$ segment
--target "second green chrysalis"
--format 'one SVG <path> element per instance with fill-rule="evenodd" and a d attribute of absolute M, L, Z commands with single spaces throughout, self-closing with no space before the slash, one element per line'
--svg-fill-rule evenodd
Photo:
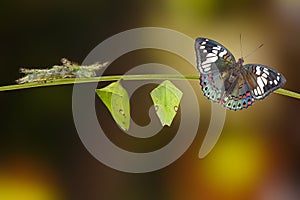
<path fill-rule="evenodd" d="M 154 104 L 156 112 L 159 118 L 162 125 L 165 126 L 165 125 L 170 126 L 173 120 L 177 113 L 181 99 L 183 94 L 171 81 L 167 80 L 166 80 L 153 90 L 152 90 L 150 94 Z"/>

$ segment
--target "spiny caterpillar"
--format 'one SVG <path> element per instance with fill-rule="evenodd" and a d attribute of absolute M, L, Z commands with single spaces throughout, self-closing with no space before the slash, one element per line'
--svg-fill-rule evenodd
<path fill-rule="evenodd" d="M 21 84 L 34 82 L 41 83 L 45 83 L 45 82 L 57 79 L 72 78 L 84 78 L 95 77 L 96 75 L 96 71 L 108 65 L 108 62 L 102 63 L 103 64 L 97 63 L 86 66 L 81 66 L 77 64 L 72 62 L 65 58 L 62 58 L 61 61 L 62 65 L 54 65 L 52 68 L 48 69 L 32 69 L 20 68 L 19 72 L 25 74 L 25 76 L 17 80 L 16 79 L 16 83 Z"/>

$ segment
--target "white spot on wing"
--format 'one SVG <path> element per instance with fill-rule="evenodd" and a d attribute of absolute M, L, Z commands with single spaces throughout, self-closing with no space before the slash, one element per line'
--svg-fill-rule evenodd
<path fill-rule="evenodd" d="M 207 60 L 206 60 L 201 64 L 205 65 L 204 64 L 212 63 L 218 60 L 218 57 L 216 56 L 212 57 L 208 57 Z"/>
<path fill-rule="evenodd" d="M 264 85 L 267 85 L 267 79 L 265 77 L 261 77 L 262 81 L 263 81 Z M 264 75 L 264 74 L 263 73 L 263 75 Z"/>
<path fill-rule="evenodd" d="M 257 92 L 260 96 L 262 94 L 262 90 L 261 92 L 260 87 L 255 88 L 257 89 Z"/>
<path fill-rule="evenodd" d="M 274 83 L 272 81 L 268 81 L 270 82 L 268 83 L 272 85 Z"/>
<path fill-rule="evenodd" d="M 221 50 L 221 46 L 217 45 L 219 46 L 215 46 L 211 48 L 218 50 Z"/>
<path fill-rule="evenodd" d="M 212 53 L 209 53 L 208 52 L 207 57 L 216 57 L 216 55 Z"/>
<path fill-rule="evenodd" d="M 202 65 L 203 65 L 207 64 L 212 63 L 218 60 L 218 58 L 215 54 L 211 53 L 208 53 L 206 57 L 206 59 L 203 63 L 202 61 Z"/>
<path fill-rule="evenodd" d="M 264 73 L 268 75 L 269 75 L 269 70 L 267 68 L 263 68 Z"/>
<path fill-rule="evenodd" d="M 254 88 L 254 93 L 257 97 L 258 93 L 256 89 L 255 90 Z"/>
<path fill-rule="evenodd" d="M 267 78 L 268 76 L 265 72 L 264 74 L 263 72 L 262 77 Z"/>
<path fill-rule="evenodd" d="M 207 53 L 207 50 L 205 49 L 204 48 L 203 53 Z"/>
<path fill-rule="evenodd" d="M 278 77 L 277 75 L 277 81 L 281 80 L 280 79 L 279 75 Z"/>
<path fill-rule="evenodd" d="M 211 51 L 215 54 L 218 54 L 218 50 L 213 50 Z"/>
<path fill-rule="evenodd" d="M 206 43 L 206 41 L 204 41 L 200 44 L 205 45 Z"/>
<path fill-rule="evenodd" d="M 277 85 L 278 83 L 278 81 L 276 80 L 274 80 L 274 84 Z"/>
<path fill-rule="evenodd" d="M 257 80 L 258 85 L 261 91 L 261 95 L 264 91 L 264 88 L 263 90 L 264 85 L 261 77 L 258 77 Z"/>
<path fill-rule="evenodd" d="M 202 65 L 203 68 L 210 67 L 212 65 L 210 64 L 206 64 Z"/>
<path fill-rule="evenodd" d="M 200 49 L 204 49 L 206 47 L 204 46 L 200 46 Z"/>
<path fill-rule="evenodd" d="M 260 67 L 258 65 L 256 68 L 256 75 L 260 75 L 261 73 Z"/>
<path fill-rule="evenodd" d="M 210 70 L 212 68 L 208 67 L 206 68 L 202 69 L 206 72 Z"/>
<path fill-rule="evenodd" d="M 224 51 L 220 52 L 219 55 L 221 57 L 222 57 L 227 54 L 227 52 L 224 48 Z"/>

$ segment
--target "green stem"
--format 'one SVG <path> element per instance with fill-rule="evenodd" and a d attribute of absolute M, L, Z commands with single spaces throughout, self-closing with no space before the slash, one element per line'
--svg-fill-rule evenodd
<path fill-rule="evenodd" d="M 274 90 L 275 93 L 291 97 L 300 99 L 300 94 L 298 93 L 287 90 L 280 88 L 278 89 L 275 91 Z"/>
<path fill-rule="evenodd" d="M 37 87 L 53 86 L 58 85 L 64 85 L 78 83 L 87 83 L 105 81 L 114 81 L 122 79 L 125 80 L 166 80 L 164 79 L 173 80 L 199 80 L 199 76 L 192 75 L 188 75 L 182 76 L 184 75 L 166 74 L 146 74 L 142 75 L 122 75 L 104 76 L 98 77 L 84 78 L 78 79 L 72 78 L 58 79 L 46 82 L 47 83 L 33 83 L 19 84 L 4 86 L 0 87 L 0 91 L 7 91 L 12 90 L 25 89 Z M 275 93 L 295 98 L 300 99 L 300 94 L 280 88 L 280 89 L 276 90 Z"/>
<path fill-rule="evenodd" d="M 45 83 L 39 83 L 35 82 L 22 84 L 18 84 L 5 86 L 0 87 L 0 91 L 14 90 L 31 88 L 38 87 L 52 86 L 59 85 L 64 85 L 78 83 L 88 83 L 106 81 L 114 81 L 122 79 L 125 80 L 163 80 L 167 79 L 172 80 L 199 80 L 199 76 L 195 76 L 189 75 L 186 76 L 173 74 L 146 74 L 142 75 L 120 75 L 104 76 L 98 77 L 84 78 L 78 79 L 80 78 L 69 78 L 52 80 Z"/>

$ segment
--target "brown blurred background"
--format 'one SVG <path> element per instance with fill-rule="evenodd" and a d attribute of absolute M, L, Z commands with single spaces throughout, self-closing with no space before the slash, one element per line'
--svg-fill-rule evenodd
<path fill-rule="evenodd" d="M 72 118 L 72 86 L 64 86 L 0 92 L 1 112 L 0 153 L 0 199 L 11 200 L 55 200 L 94 200 L 98 199 L 121 200 L 149 199 L 176 200 L 197 199 L 214 200 L 218 199 L 241 200 L 300 200 L 300 101 L 283 95 L 274 94 L 246 110 L 236 112 L 228 111 L 224 130 L 216 146 L 210 154 L 202 160 L 198 159 L 198 152 L 210 120 L 210 103 L 203 96 L 198 82 L 191 82 L 198 95 L 201 112 L 198 135 L 192 145 L 182 157 L 169 166 L 158 171 L 144 174 L 129 174 L 117 171 L 107 167 L 92 157 L 85 148 L 78 137 Z M 97 1 L 57 1 L 17 0 L 0 2 L 0 39 L 0 85 L 13 84 L 15 79 L 19 78 L 18 71 L 19 67 L 38 67 L 43 68 L 58 64 L 61 57 L 66 57 L 80 63 L 93 48 L 108 37 L 128 29 L 147 26 L 155 26 L 173 29 L 194 38 L 201 36 L 214 39 L 225 45 L 236 57 L 240 56 L 239 33 L 243 35 L 243 53 L 249 53 L 263 42 L 265 46 L 247 59 L 245 63 L 260 63 L 274 68 L 284 74 L 287 80 L 284 88 L 300 92 L 299 76 L 300 38 L 300 2 L 296 0 L 244 0 L 210 1 L 200 0 L 126 1 L 103 0 Z M 100 100 L 96 98 L 98 113 L 104 113 L 100 118 L 100 123 L 110 130 L 108 137 L 127 148 L 137 151 L 147 151 L 159 148 L 171 140 L 178 127 L 180 115 L 176 117 L 172 128 L 166 128 L 156 137 L 145 140 L 128 138 L 118 129 Z M 138 51 L 127 54 L 115 61 L 106 74 L 120 74 L 137 65 L 150 62 L 164 63 L 181 70 L 182 73 L 198 75 L 197 70 L 179 57 L 166 52 L 151 50 Z M 143 125 L 149 123 L 148 110 L 151 104 L 149 93 L 154 86 L 150 85 L 139 90 L 133 97 L 132 115 L 138 124 Z"/>

